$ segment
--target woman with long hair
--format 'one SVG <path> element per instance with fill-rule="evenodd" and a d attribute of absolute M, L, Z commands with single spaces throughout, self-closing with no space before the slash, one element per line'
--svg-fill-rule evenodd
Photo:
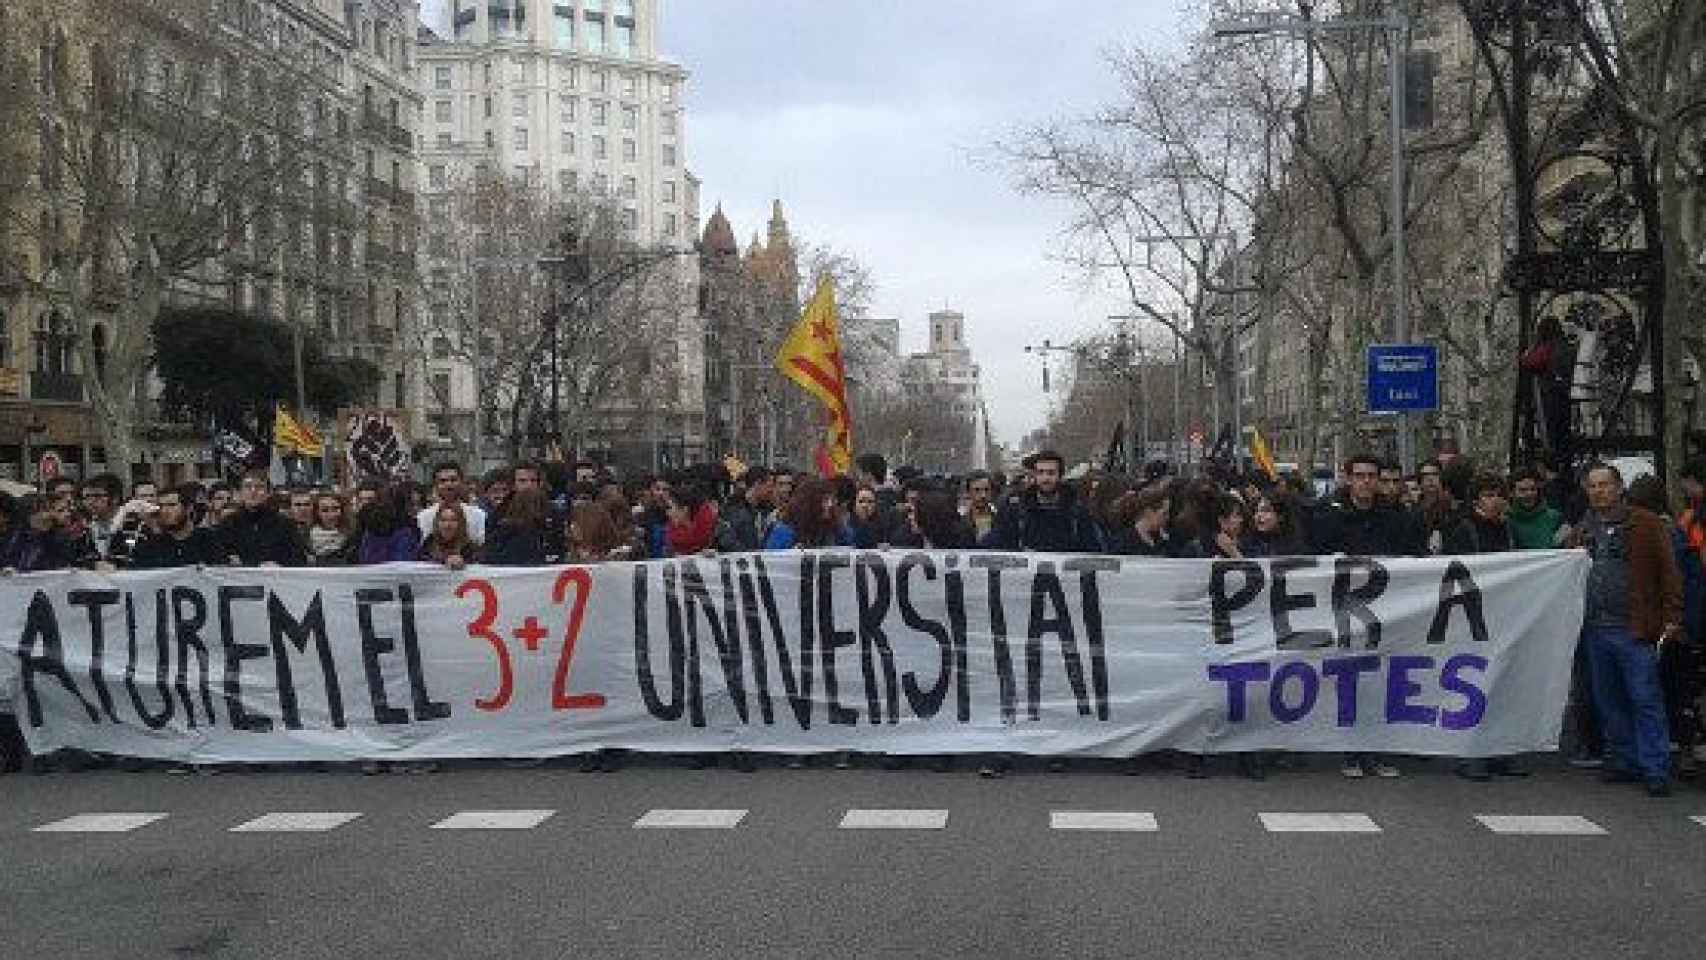
<path fill-rule="evenodd" d="M 307 530 L 307 552 L 310 565 L 319 567 L 348 566 L 356 562 L 359 543 L 352 533 L 351 516 L 342 497 L 332 491 L 322 491 L 314 495 L 312 505 L 312 520 Z"/>
<path fill-rule="evenodd" d="M 1244 555 L 1254 557 L 1298 556 L 1309 553 L 1299 522 L 1300 509 L 1290 494 L 1277 487 L 1257 496 L 1251 516 L 1250 531 L 1242 543 Z"/>
<path fill-rule="evenodd" d="M 362 509 L 358 519 L 360 533 L 358 561 L 363 565 L 416 560 L 420 545 L 420 533 L 414 519 L 412 484 L 394 482 L 380 491 L 378 499 Z"/>
<path fill-rule="evenodd" d="M 679 557 L 696 555 L 710 548 L 715 534 L 717 511 L 698 484 L 684 483 L 671 490 L 665 504 L 666 512 L 665 540 L 669 555 Z"/>
<path fill-rule="evenodd" d="M 808 479 L 795 488 L 780 521 L 773 526 L 763 547 L 767 550 L 806 549 L 852 545 L 851 532 L 843 525 L 832 485 L 820 479 Z"/>
<path fill-rule="evenodd" d="M 546 540 L 546 527 L 550 504 L 544 492 L 536 488 L 527 488 L 512 492 L 494 530 L 489 530 L 485 546 L 484 563 L 501 566 L 539 566 L 547 563 Z"/>
<path fill-rule="evenodd" d="M 1166 558 L 1176 556 L 1178 551 L 1168 529 L 1172 502 L 1167 485 L 1155 485 L 1141 490 L 1124 494 L 1115 504 L 1112 511 L 1115 527 L 1110 543 L 1111 552 L 1122 555 Z"/>
<path fill-rule="evenodd" d="M 466 513 L 460 503 L 448 502 L 440 504 L 434 515 L 433 531 L 420 548 L 418 559 L 440 564 L 452 570 L 460 570 L 470 563 L 478 562 L 477 549 L 470 535 Z"/>
<path fill-rule="evenodd" d="M 960 550 L 975 548 L 975 534 L 969 521 L 961 517 L 957 496 L 946 492 L 932 490 L 921 493 L 909 522 L 920 538 L 922 548 L 937 550 Z"/>
<path fill-rule="evenodd" d="M 595 501 L 576 505 L 573 509 L 568 528 L 568 561 L 577 564 L 590 564 L 631 559 L 633 555 L 633 540 L 631 530 L 626 531 L 619 527 L 608 509 Z M 630 518 L 623 516 L 626 525 Z"/>
<path fill-rule="evenodd" d="M 1242 542 L 1245 526 L 1245 508 L 1243 502 L 1235 495 L 1227 493 L 1218 496 L 1213 502 L 1210 513 L 1205 517 L 1209 522 L 1200 527 L 1196 540 L 1189 547 L 1191 556 L 1203 558 L 1242 559 L 1244 555 Z"/>

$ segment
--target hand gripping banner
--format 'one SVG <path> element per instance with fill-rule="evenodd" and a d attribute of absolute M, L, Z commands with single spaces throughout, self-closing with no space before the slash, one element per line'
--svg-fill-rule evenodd
<path fill-rule="evenodd" d="M 1582 612 L 1587 560 L 1579 550 L 1391 561 L 1346 557 L 1197 561 L 979 553 L 800 551 L 582 567 L 452 570 L 412 564 L 329 570 L 228 569 L 23 575 L 0 580 L 0 699 L 9 697 L 32 751 L 66 748 L 192 762 L 554 756 L 608 747 L 671 752 L 746 750 L 797 753 L 842 750 L 911 754 L 991 752 L 1118 757 L 1167 748 L 1208 754 L 1263 749 L 1483 756 L 1555 749 Z"/>

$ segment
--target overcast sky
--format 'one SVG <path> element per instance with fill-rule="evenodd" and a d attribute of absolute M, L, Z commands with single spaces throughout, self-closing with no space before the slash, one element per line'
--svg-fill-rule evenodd
<path fill-rule="evenodd" d="M 721 202 L 743 246 L 768 218 L 771 199 L 781 197 L 796 235 L 854 254 L 871 268 L 878 287 L 874 313 L 902 318 L 902 351 L 923 350 L 927 313 L 947 305 L 964 312 L 997 439 L 1014 442 L 1046 418 L 1039 363 L 1021 349 L 1048 336 L 1058 342 L 1097 328 L 1121 303 L 1086 292 L 1083 281 L 1046 257 L 1065 216 L 1047 203 L 1017 198 L 1001 173 L 978 161 L 994 138 L 1029 121 L 1087 112 L 1115 92 L 1102 54 L 1111 47 L 1136 42 L 1167 43 L 1176 35 L 1177 0 L 1082 0 L 1069 4 L 1039 0 L 663 0 L 662 53 L 689 69 L 686 163 L 703 181 L 702 218 Z M 426 0 L 429 12 L 447 6 L 442 0 Z"/>

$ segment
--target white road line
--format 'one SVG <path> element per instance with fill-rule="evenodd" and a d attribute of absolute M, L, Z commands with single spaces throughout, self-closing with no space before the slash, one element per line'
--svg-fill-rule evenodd
<path fill-rule="evenodd" d="M 335 829 L 360 817 L 361 813 L 327 812 L 281 812 L 267 814 L 230 828 L 229 832 L 323 832 Z"/>
<path fill-rule="evenodd" d="M 1155 814 L 1147 812 L 1110 812 L 1050 811 L 1050 828 L 1056 830 L 1138 832 L 1156 832 L 1159 828 Z"/>
<path fill-rule="evenodd" d="M 733 829 L 742 821 L 748 811 L 744 809 L 655 809 L 648 812 L 633 823 L 634 829 Z"/>
<path fill-rule="evenodd" d="M 1378 833 L 1382 830 L 1367 814 L 1355 813 L 1313 813 L 1263 812 L 1258 815 L 1265 829 L 1271 833 Z"/>
<path fill-rule="evenodd" d="M 1556 816 L 1478 815 L 1474 818 L 1490 831 L 1496 834 L 1519 835 L 1605 835 L 1607 831 L 1592 821 L 1580 816 Z"/>
<path fill-rule="evenodd" d="M 554 810 L 534 810 L 462 811 L 432 825 L 432 829 L 455 830 L 526 830 L 536 827 L 555 814 Z"/>
<path fill-rule="evenodd" d="M 1706 827 L 1706 816 L 1694 816 L 1689 819 L 1697 824 Z"/>
<path fill-rule="evenodd" d="M 943 829 L 946 825 L 949 811 L 945 809 L 849 809 L 839 824 L 839 829 Z"/>
<path fill-rule="evenodd" d="M 76 815 L 36 827 L 33 832 L 56 833 L 117 833 L 128 832 L 167 817 L 166 813 L 91 813 Z"/>

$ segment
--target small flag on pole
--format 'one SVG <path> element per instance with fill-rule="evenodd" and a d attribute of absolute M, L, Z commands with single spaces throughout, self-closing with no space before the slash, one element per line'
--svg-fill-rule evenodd
<path fill-rule="evenodd" d="M 309 458 L 321 458 L 324 453 L 322 440 L 315 431 L 295 420 L 286 409 L 281 406 L 276 409 L 273 433 L 273 445 L 282 451 Z"/>
<path fill-rule="evenodd" d="M 1278 476 L 1274 461 L 1268 446 L 1259 428 L 1253 426 L 1250 441 L 1250 449 L 1252 461 L 1256 468 L 1260 470 L 1272 481 L 1277 480 Z"/>

